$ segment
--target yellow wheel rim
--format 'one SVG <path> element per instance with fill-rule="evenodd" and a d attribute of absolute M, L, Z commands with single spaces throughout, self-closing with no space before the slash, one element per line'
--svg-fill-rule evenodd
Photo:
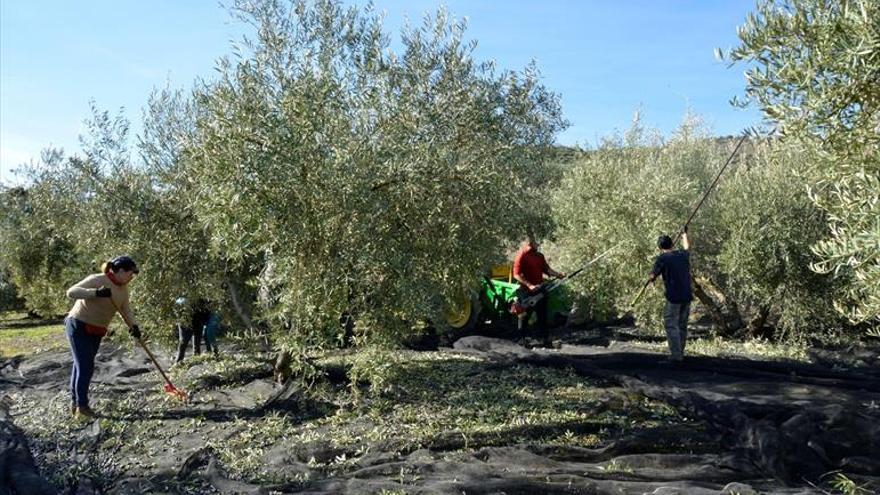
<path fill-rule="evenodd" d="M 462 296 L 453 301 L 453 306 L 447 309 L 445 314 L 447 323 L 450 327 L 458 329 L 464 327 L 469 322 L 473 308 L 470 298 L 466 296 Z"/>

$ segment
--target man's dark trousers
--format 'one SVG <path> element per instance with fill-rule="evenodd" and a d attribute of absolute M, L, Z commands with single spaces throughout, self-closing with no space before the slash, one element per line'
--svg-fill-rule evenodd
<path fill-rule="evenodd" d="M 667 302 L 664 309 L 664 323 L 672 361 L 682 361 L 687 339 L 687 329 L 690 310 L 690 302 L 680 303 Z"/>
<path fill-rule="evenodd" d="M 200 355 L 201 351 L 201 344 L 203 328 L 198 328 L 194 331 L 192 327 L 183 326 L 178 324 L 179 347 L 178 348 L 177 362 L 180 362 L 184 359 L 186 351 L 190 341 L 194 339 L 194 355 Z"/>
<path fill-rule="evenodd" d="M 519 316 L 518 321 L 518 333 L 523 337 L 533 334 L 534 338 L 545 340 L 549 339 L 549 331 L 547 322 L 548 304 L 548 297 L 545 295 L 531 308 Z M 530 293 L 524 288 L 517 289 L 517 296 L 521 299 L 538 293 Z M 530 329 L 528 323 L 533 313 L 536 315 L 536 323 L 534 327 Z"/>

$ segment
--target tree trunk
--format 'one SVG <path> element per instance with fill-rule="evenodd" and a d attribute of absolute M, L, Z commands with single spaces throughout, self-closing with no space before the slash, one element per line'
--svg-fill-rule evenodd
<path fill-rule="evenodd" d="M 225 280 L 228 290 L 230 301 L 237 316 L 247 329 L 258 331 L 260 338 L 261 350 L 268 353 L 272 347 L 268 333 L 268 327 L 264 324 L 255 325 L 251 316 L 242 304 L 236 285 L 228 275 Z"/>
<path fill-rule="evenodd" d="M 228 289 L 229 297 L 236 314 L 247 329 L 253 328 L 252 320 L 250 316 L 241 304 L 236 285 L 228 276 L 225 281 Z"/>
<path fill-rule="evenodd" d="M 724 336 L 730 336 L 734 334 L 739 330 L 743 328 L 743 321 L 738 308 L 734 301 L 729 300 L 724 294 L 707 279 L 694 277 L 693 281 L 694 293 L 697 298 L 707 310 L 713 321 L 715 321 Z"/>
<path fill-rule="evenodd" d="M 265 253 L 265 263 L 257 278 L 259 283 L 257 294 L 257 300 L 259 304 L 265 311 L 269 311 L 276 303 L 275 291 L 271 284 L 274 277 L 275 267 L 274 261 L 270 252 Z"/>
<path fill-rule="evenodd" d="M 291 371 L 290 367 L 291 355 L 289 349 L 281 349 L 278 354 L 274 364 L 274 378 L 277 383 L 282 384 L 290 377 Z"/>
<path fill-rule="evenodd" d="M 748 333 L 750 337 L 767 336 L 764 327 L 770 315 L 770 306 L 761 305 L 754 317 L 749 321 L 748 328 Z"/>

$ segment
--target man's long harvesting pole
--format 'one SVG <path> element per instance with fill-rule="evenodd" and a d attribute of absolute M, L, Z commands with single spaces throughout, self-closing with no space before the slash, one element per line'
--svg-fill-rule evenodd
<path fill-rule="evenodd" d="M 685 231 L 696 214 L 718 182 L 720 178 L 738 151 L 745 140 L 749 136 L 745 132 L 738 142 L 736 146 L 706 191 L 703 196 L 673 240 L 673 246 L 676 244 Z M 653 282 L 654 278 L 649 278 L 644 284 L 629 305 L 632 309 L 644 293 L 648 286 Z"/>

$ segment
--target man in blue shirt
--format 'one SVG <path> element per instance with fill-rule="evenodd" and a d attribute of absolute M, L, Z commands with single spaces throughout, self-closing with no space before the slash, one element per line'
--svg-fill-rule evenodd
<path fill-rule="evenodd" d="M 683 359 L 686 342 L 688 321 L 692 297 L 689 251 L 690 245 L 687 233 L 687 226 L 681 236 L 683 250 L 673 250 L 673 241 L 667 234 L 659 237 L 658 244 L 661 254 L 657 257 L 649 278 L 652 283 L 658 276 L 662 276 L 665 288 L 665 296 L 667 300 L 664 310 L 664 323 L 672 362 L 680 363 Z"/>

